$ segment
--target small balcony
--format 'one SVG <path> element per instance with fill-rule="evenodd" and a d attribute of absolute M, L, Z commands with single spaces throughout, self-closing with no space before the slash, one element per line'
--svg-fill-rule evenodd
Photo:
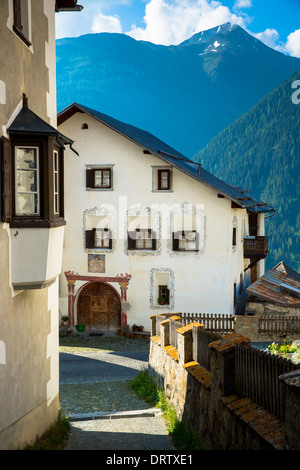
<path fill-rule="evenodd" d="M 250 236 L 246 238 L 244 238 L 244 258 L 265 258 L 269 252 L 268 249 L 268 237 L 266 236 Z"/>

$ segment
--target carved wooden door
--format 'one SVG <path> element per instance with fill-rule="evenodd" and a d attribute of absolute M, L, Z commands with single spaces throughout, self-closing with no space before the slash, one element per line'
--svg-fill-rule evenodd
<path fill-rule="evenodd" d="M 118 295 L 112 286 L 99 282 L 90 283 L 82 289 L 78 299 L 77 310 L 77 324 L 85 324 L 90 330 L 107 331 L 113 331 L 121 327 L 121 303 Z"/>

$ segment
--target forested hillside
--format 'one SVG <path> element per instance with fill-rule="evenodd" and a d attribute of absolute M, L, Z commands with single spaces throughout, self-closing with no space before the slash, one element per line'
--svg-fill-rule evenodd
<path fill-rule="evenodd" d="M 295 91 L 292 87 L 292 83 L 296 80 L 300 80 L 300 69 L 274 91 L 269 94 L 243 116 L 212 139 L 210 143 L 195 156 L 195 161 L 201 162 L 206 169 L 229 183 L 245 187 L 254 195 L 276 207 L 276 215 L 266 220 L 266 230 L 270 237 L 269 241 L 271 252 L 268 256 L 266 266 L 268 270 L 281 260 L 299 272 L 300 264 L 299 246 L 300 214 L 299 182 L 300 170 L 300 104 L 293 104 L 292 95 Z"/>

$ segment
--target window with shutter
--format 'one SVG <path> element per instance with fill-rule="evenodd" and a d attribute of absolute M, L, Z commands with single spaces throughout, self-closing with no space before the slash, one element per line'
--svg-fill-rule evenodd
<path fill-rule="evenodd" d="M 173 251 L 198 251 L 199 249 L 199 236 L 196 230 L 188 230 L 184 231 L 172 232 L 172 245 Z"/>
<path fill-rule="evenodd" d="M 98 167 L 100 168 L 87 168 L 86 171 L 86 188 L 91 189 L 112 189 L 112 168 L 102 168 Z"/>
<path fill-rule="evenodd" d="M 94 228 L 91 230 L 86 230 L 85 233 L 85 247 L 88 249 L 112 249 L 112 231 L 107 228 Z"/>
<path fill-rule="evenodd" d="M 150 229 L 135 229 L 137 230 L 128 232 L 128 249 L 131 250 L 156 250 L 156 237 L 154 231 Z"/>

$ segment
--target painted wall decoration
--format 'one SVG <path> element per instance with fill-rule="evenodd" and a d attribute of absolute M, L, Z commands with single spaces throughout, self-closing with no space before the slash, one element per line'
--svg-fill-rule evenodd
<path fill-rule="evenodd" d="M 88 254 L 88 272 L 93 273 L 105 273 L 105 255 L 92 254 Z"/>

